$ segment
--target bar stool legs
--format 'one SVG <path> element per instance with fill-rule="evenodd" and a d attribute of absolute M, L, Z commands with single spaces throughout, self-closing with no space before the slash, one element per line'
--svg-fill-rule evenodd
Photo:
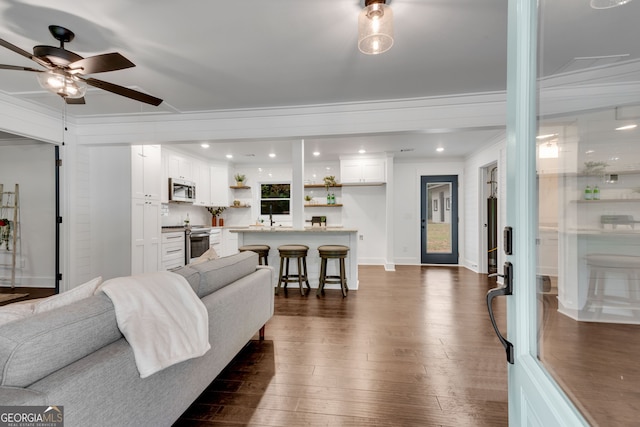
<path fill-rule="evenodd" d="M 317 248 L 321 259 L 319 285 L 316 294 L 318 296 L 324 294 L 324 288 L 326 283 L 340 283 L 343 298 L 347 296 L 348 288 L 346 276 L 345 260 L 349 249 L 347 246 L 337 245 L 324 245 Z M 336 259 L 339 263 L 339 275 L 327 275 L 327 263 L 329 259 Z"/>
<path fill-rule="evenodd" d="M 281 287 L 284 282 L 285 293 L 287 289 L 287 284 L 297 282 L 299 285 L 301 295 L 305 296 L 305 288 L 302 283 L 305 282 L 307 289 L 310 289 L 307 270 L 306 258 L 309 248 L 305 245 L 283 245 L 278 248 L 280 255 L 280 260 L 279 279 L 275 294 L 278 295 Z M 297 265 L 297 274 L 291 274 L 289 269 L 290 261 L 292 258 L 296 259 Z"/>

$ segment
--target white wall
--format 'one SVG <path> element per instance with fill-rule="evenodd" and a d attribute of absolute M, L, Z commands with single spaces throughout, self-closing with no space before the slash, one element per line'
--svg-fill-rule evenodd
<path fill-rule="evenodd" d="M 54 179 L 55 167 L 54 145 L 32 141 L 24 141 L 17 145 L 0 147 L 0 183 L 4 184 L 4 191 L 14 191 L 15 183 L 19 184 L 19 202 L 20 240 L 21 248 L 18 253 L 16 276 L 16 286 L 55 288 L 55 183 Z M 0 210 L 0 217 L 13 218 L 13 210 Z M 0 268 L 0 277 L 10 277 L 12 271 L 8 268 Z M 4 264 L 10 262 L 11 258 L 7 253 L 0 256 L 0 263 Z M 4 281 L 1 286 L 8 286 Z"/>
<path fill-rule="evenodd" d="M 486 148 L 475 153 L 466 159 L 464 167 L 465 173 L 465 190 L 459 197 L 464 197 L 466 208 L 466 214 L 461 216 L 465 229 L 464 256 L 460 260 L 460 264 L 476 272 L 486 273 L 488 269 L 481 252 L 486 250 L 483 244 L 484 240 L 481 237 L 481 233 L 487 233 L 484 225 L 486 221 L 486 200 L 483 193 L 485 186 L 483 168 L 494 163 L 498 163 L 498 197 L 501 198 L 500 189 L 505 187 L 500 170 L 503 164 L 499 159 L 501 150 L 504 146 L 504 139 Z M 501 230 L 500 224 L 498 230 Z"/>
<path fill-rule="evenodd" d="M 92 147 L 88 149 L 89 159 L 89 176 L 87 184 L 88 189 L 90 213 L 87 224 L 90 237 L 85 243 L 87 252 L 90 256 L 90 271 L 80 279 L 85 280 L 98 276 L 102 276 L 104 280 L 131 274 L 131 148 L 127 146 L 109 146 L 105 147 Z"/>
<path fill-rule="evenodd" d="M 367 264 L 384 265 L 386 261 L 386 194 L 384 185 L 376 186 L 350 186 L 342 187 L 343 206 L 342 211 L 342 222 L 345 228 L 354 228 L 358 230 L 358 264 Z"/>
<path fill-rule="evenodd" d="M 409 161 L 395 161 L 394 174 L 395 187 L 393 204 L 395 211 L 394 251 L 396 264 L 421 265 L 421 243 L 420 204 L 421 196 L 420 177 L 428 175 L 458 175 L 459 188 L 458 193 L 458 214 L 461 219 L 459 223 L 459 258 L 461 265 L 466 249 L 465 230 L 463 218 L 467 215 L 464 196 L 466 189 L 464 170 L 464 162 L 453 160 L 445 161 L 434 159 L 424 159 Z"/>

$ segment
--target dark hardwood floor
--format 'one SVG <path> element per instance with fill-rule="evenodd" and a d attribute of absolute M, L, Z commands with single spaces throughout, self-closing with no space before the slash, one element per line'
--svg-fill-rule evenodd
<path fill-rule="evenodd" d="M 50 296 L 55 294 L 55 290 L 52 288 L 43 288 L 21 287 L 16 287 L 12 289 L 8 287 L 0 288 L 0 294 L 28 294 L 21 298 L 4 302 L 0 302 L 0 306 L 5 305 L 12 303 L 26 300 L 42 298 Z"/>
<path fill-rule="evenodd" d="M 328 290 L 323 298 L 317 298 L 314 293 L 302 298 L 295 288 L 286 295 L 276 296 L 275 315 L 267 324 L 265 341 L 252 340 L 177 422 L 176 426 L 457 426 L 507 426 L 507 399 L 506 364 L 504 352 L 491 327 L 485 303 L 486 291 L 496 284 L 485 276 L 457 267 L 398 266 L 396 272 L 385 272 L 381 266 L 361 266 L 359 270 L 360 288 L 343 299 L 339 290 Z M 494 302 L 501 329 L 505 329 L 505 299 Z"/>

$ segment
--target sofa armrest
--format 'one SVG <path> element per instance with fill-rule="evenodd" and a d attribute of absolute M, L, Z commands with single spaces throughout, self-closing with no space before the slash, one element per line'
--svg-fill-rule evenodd
<path fill-rule="evenodd" d="M 46 401 L 47 397 L 44 393 L 20 387 L 0 386 L 0 400 L 3 406 L 30 406 L 49 405 Z"/>
<path fill-rule="evenodd" d="M 274 279 L 275 269 L 271 266 L 261 265 L 257 265 L 256 268 L 258 270 L 263 269 L 270 270 L 271 274 L 271 284 L 274 285 L 275 285 L 275 277 Z"/>

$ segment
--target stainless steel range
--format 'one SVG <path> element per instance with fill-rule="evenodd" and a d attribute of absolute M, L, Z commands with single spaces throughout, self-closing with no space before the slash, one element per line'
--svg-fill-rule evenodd
<path fill-rule="evenodd" d="M 210 247 L 210 241 L 211 227 L 203 226 L 193 226 L 186 229 L 185 250 L 185 263 L 188 264 L 206 252 Z"/>

